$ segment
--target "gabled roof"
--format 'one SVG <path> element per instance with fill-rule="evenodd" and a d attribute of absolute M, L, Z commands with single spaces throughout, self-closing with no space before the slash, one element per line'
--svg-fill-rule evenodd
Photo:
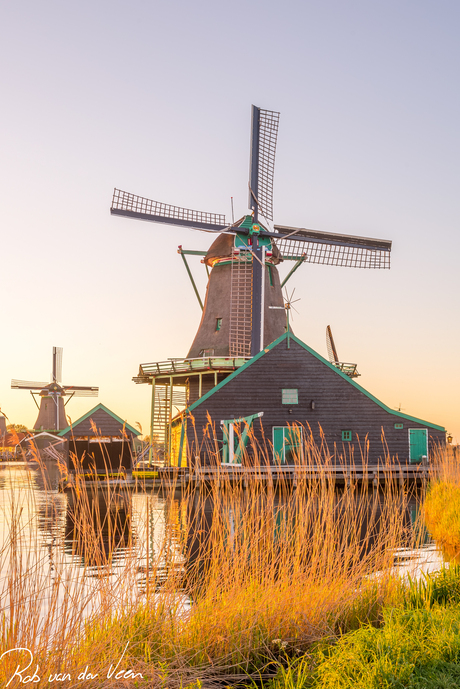
<path fill-rule="evenodd" d="M 444 427 L 428 422 L 392 409 L 383 403 L 323 357 L 303 342 L 291 332 L 286 332 L 261 351 L 251 359 L 227 377 L 186 409 L 183 413 L 186 414 L 190 413 L 235 378 L 240 375 L 268 352 L 276 347 L 288 338 L 295 342 L 328 367 L 337 375 L 341 377 L 349 384 L 353 386 L 384 410 L 392 415 L 418 423 L 440 431 L 445 431 Z"/>
<path fill-rule="evenodd" d="M 49 437 L 55 439 L 60 435 L 60 432 L 56 432 L 42 431 L 38 433 L 34 433 L 33 435 L 26 436 L 26 439 L 30 439 L 31 440 L 40 437 L 48 436 Z"/>
<path fill-rule="evenodd" d="M 75 430 L 77 426 L 89 418 L 97 412 L 102 411 L 106 413 L 132 433 L 137 437 L 140 433 L 140 432 L 122 419 L 104 405 L 101 402 L 83 416 L 78 419 L 66 428 L 59 431 L 58 435 L 62 436 L 66 435 L 69 431 Z"/>

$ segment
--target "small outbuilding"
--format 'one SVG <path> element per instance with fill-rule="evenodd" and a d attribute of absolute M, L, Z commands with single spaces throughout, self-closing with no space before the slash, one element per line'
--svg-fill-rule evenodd
<path fill-rule="evenodd" d="M 389 408 L 342 371 L 313 350 L 290 332 L 286 332 L 194 402 L 172 421 L 171 463 L 180 466 L 206 465 L 219 463 L 244 464 L 287 464 L 302 460 L 302 454 L 308 446 L 319 448 L 337 461 L 353 461 L 358 467 L 363 461 L 374 466 L 384 457 L 403 463 L 417 463 L 429 460 L 434 448 L 445 443 L 446 433 L 444 428 Z"/>
<path fill-rule="evenodd" d="M 67 462 L 69 471 L 75 471 L 75 457 L 80 461 L 83 469 L 87 473 L 108 473 L 131 472 L 133 467 L 134 445 L 135 440 L 139 434 L 137 430 L 105 406 L 100 403 L 79 419 L 58 433 L 59 436 L 68 440 L 69 450 Z"/>

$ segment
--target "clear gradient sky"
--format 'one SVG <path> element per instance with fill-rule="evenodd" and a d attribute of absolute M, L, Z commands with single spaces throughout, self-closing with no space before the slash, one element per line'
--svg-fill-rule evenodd
<path fill-rule="evenodd" d="M 460 3 L 456 0 L 301 0 L 194 0 L 81 0 L 77 2 L 22 0 L 0 3 L 1 162 L 0 184 L 2 336 L 0 366 L 0 405 L 11 421 L 32 426 L 38 412 L 28 392 L 9 389 L 11 378 L 49 380 L 52 345 L 64 347 L 63 383 L 100 386 L 99 400 L 73 399 L 66 408 L 73 421 L 100 401 L 130 423 L 140 422 L 147 432 L 150 412 L 149 386 L 136 386 L 131 380 L 140 363 L 187 355 L 201 313 L 176 248 L 207 249 L 213 237 L 203 233 L 109 216 L 113 186 L 166 203 L 230 215 L 230 196 L 234 197 L 236 218 L 246 213 L 251 104 L 281 112 L 275 175 L 275 223 L 394 240 L 390 272 L 304 265 L 289 282 L 299 300 L 292 328 L 301 339 L 326 357 L 325 327 L 331 324 L 341 360 L 359 363 L 359 383 L 390 407 L 446 427 L 460 443 L 459 270 L 460 242 Z M 206 282 L 205 269 L 197 260 L 193 265 L 203 295 Z"/>

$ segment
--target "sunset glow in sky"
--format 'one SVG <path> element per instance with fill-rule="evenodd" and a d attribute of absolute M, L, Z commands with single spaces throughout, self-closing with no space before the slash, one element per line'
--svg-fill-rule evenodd
<path fill-rule="evenodd" d="M 358 363 L 359 383 L 390 407 L 443 426 L 460 442 L 459 272 L 460 236 L 460 43 L 460 4 L 454 0 L 325 1 L 217 0 L 109 0 L 71 2 L 25 0 L 0 6 L 1 108 L 0 216 L 2 232 L 2 336 L 0 376 L 0 406 L 12 422 L 33 426 L 38 412 L 28 392 L 10 389 L 11 379 L 49 380 L 52 346 L 63 346 L 63 383 L 100 386 L 99 399 L 73 399 L 66 408 L 73 421 L 100 401 L 130 423 L 140 422 L 147 433 L 150 413 L 150 388 L 132 383 L 140 363 L 186 356 L 202 315 L 176 247 L 207 250 L 214 237 L 201 232 L 112 217 L 109 212 L 114 186 L 162 202 L 231 216 L 230 197 L 234 196 L 235 218 L 246 213 L 251 104 L 281 112 L 275 172 L 274 212 L 275 223 L 393 240 L 392 266 L 389 272 L 303 265 L 288 284 L 299 299 L 292 327 L 298 337 L 326 357 L 325 328 L 330 323 L 341 360 Z M 207 273 L 198 260 L 190 262 L 204 297 Z M 284 277 L 292 265 L 280 269 Z"/>

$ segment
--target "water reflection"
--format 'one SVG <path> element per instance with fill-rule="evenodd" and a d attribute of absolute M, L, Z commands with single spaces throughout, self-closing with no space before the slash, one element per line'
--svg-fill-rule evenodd
<path fill-rule="evenodd" d="M 235 552 L 244 546 L 244 541 L 249 539 L 253 533 L 266 538 L 273 547 L 273 558 L 277 560 L 277 554 L 294 542 L 299 532 L 305 540 L 319 540 L 317 530 L 321 530 L 325 543 L 330 535 L 338 542 L 343 538 L 342 549 L 353 544 L 358 557 L 362 559 L 378 548 L 385 548 L 385 536 L 388 532 L 390 520 L 399 512 L 401 521 L 397 528 L 401 531 L 400 547 L 395 554 L 395 564 L 402 559 L 406 568 L 411 556 L 401 553 L 412 553 L 414 563 L 418 556 L 412 547 L 414 537 L 422 550 L 432 541 L 420 518 L 419 509 L 421 494 L 415 492 L 409 496 L 403 492 L 392 496 L 390 504 L 383 493 L 364 487 L 353 491 L 340 488 L 331 493 L 326 501 L 318 495 L 297 499 L 282 493 L 272 495 L 261 493 L 255 502 L 254 496 L 242 490 L 239 500 L 226 504 L 211 494 L 204 499 L 198 494 L 191 496 L 187 504 L 186 576 L 190 584 L 189 572 L 193 571 L 195 579 L 202 577 L 205 571 L 212 542 L 212 533 L 216 531 L 216 524 L 228 546 L 226 551 Z M 248 519 L 249 511 L 255 513 Z"/>
<path fill-rule="evenodd" d="M 11 571 L 12 533 L 16 548 L 27 561 L 27 571 L 34 571 L 51 581 L 66 582 L 67 589 L 61 596 L 68 595 L 69 580 L 90 598 L 94 589 L 91 582 L 103 577 L 115 586 L 133 586 L 141 596 L 147 589 L 157 590 L 172 577 L 177 587 L 190 589 L 196 584 L 206 567 L 213 529 L 219 529 L 230 553 L 242 547 L 245 536 L 240 527 L 242 520 L 248 520 L 247 510 L 252 510 L 252 519 L 261 533 L 280 547 L 294 539 L 298 526 L 302 524 L 302 533 L 309 538 L 321 522 L 321 510 L 331 510 L 334 516 L 327 527 L 338 530 L 345 521 L 357 525 L 348 531 L 359 545 L 363 557 L 376 545 L 387 516 L 383 500 L 378 500 L 372 490 L 351 500 L 344 491 L 335 491 L 330 503 L 314 501 L 292 503 L 282 493 L 267 497 L 262 490 L 256 502 L 248 503 L 247 492 L 242 490 L 238 500 L 225 502 L 211 493 L 205 497 L 197 493 L 184 496 L 178 491 L 167 495 L 157 491 L 135 491 L 124 488 L 83 487 L 75 493 L 60 494 L 57 489 L 60 474 L 57 465 L 51 463 L 40 469 L 32 469 L 27 465 L 0 465 L 0 536 L 1 542 L 0 575 L 2 579 L 0 594 L 5 597 L 5 584 Z M 404 505 L 404 522 L 408 536 L 417 517 L 418 501 L 415 494 Z M 401 549 L 394 555 L 406 566 L 413 557 Z M 267 516 L 266 499 L 273 513 Z"/>
<path fill-rule="evenodd" d="M 145 547 L 145 554 L 140 560 L 138 569 L 142 576 L 140 583 L 144 591 L 148 585 L 157 589 L 172 575 L 183 573 L 185 561 L 185 548 L 187 525 L 187 502 L 178 494 L 166 498 L 157 493 L 138 493 L 133 496 L 136 517 L 135 530 L 138 539 Z"/>
<path fill-rule="evenodd" d="M 67 500 L 64 529 L 64 548 L 67 553 L 80 558 L 81 565 L 91 569 L 91 574 L 95 574 L 102 568 L 107 568 L 109 564 L 113 567 L 125 558 L 132 545 L 132 501 L 130 493 L 119 491 L 111 491 L 109 495 L 105 489 L 84 489 L 77 494 L 72 492 L 67 494 Z"/>

